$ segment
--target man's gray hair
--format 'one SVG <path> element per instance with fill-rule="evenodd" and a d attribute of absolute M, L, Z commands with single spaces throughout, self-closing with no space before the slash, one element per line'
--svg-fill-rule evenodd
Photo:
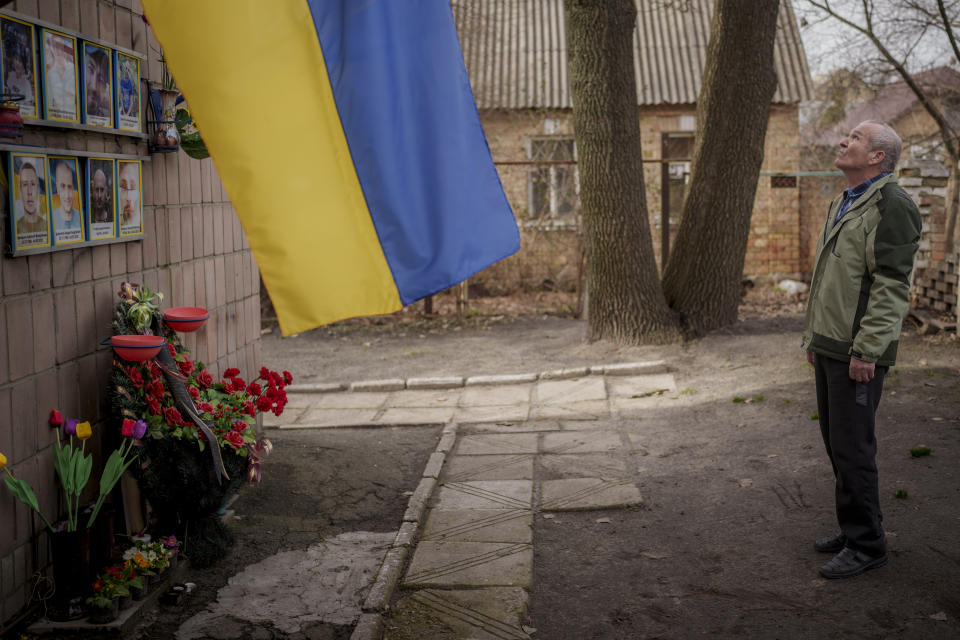
<path fill-rule="evenodd" d="M 888 171 L 893 172 L 896 168 L 901 154 L 902 142 L 899 136 L 890 125 L 884 122 L 876 120 L 867 120 L 863 122 L 879 125 L 880 129 L 871 133 L 869 137 L 869 142 L 870 150 L 882 150 L 884 153 L 884 158 L 880 166 L 881 171 L 887 172 Z"/>

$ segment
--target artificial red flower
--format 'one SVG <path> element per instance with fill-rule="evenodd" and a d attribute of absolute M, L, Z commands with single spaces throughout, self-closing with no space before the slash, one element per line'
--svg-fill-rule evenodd
<path fill-rule="evenodd" d="M 62 426 L 63 422 L 63 418 L 61 414 L 58 410 L 52 408 L 49 419 L 49 423 L 52 428 L 58 428 Z"/>
<path fill-rule="evenodd" d="M 163 409 L 163 414 L 165 419 L 168 424 L 173 425 L 180 425 L 183 420 L 181 415 L 179 411 L 174 407 L 167 407 Z"/>
<path fill-rule="evenodd" d="M 293 378 L 292 374 L 288 371 L 283 371 L 282 375 L 283 375 L 284 380 L 285 384 L 289 384 L 293 382 Z"/>
<path fill-rule="evenodd" d="M 261 367 L 259 374 L 260 378 L 266 380 L 269 378 L 270 370 L 265 367 Z"/>
<path fill-rule="evenodd" d="M 190 396 L 194 399 L 195 399 L 199 398 L 201 394 L 199 389 L 198 388 L 191 385 L 192 386 L 188 386 L 188 391 Z"/>
<path fill-rule="evenodd" d="M 256 405 L 258 409 L 264 412 L 269 411 L 273 403 L 270 397 L 265 395 L 259 397 L 256 402 Z"/>
<path fill-rule="evenodd" d="M 276 387 L 271 385 L 267 391 L 266 396 L 273 399 L 279 396 L 280 391 Z"/>
<path fill-rule="evenodd" d="M 153 415 L 161 415 L 162 409 L 160 402 L 156 399 L 152 397 L 147 397 L 147 404 L 149 412 Z"/>
<path fill-rule="evenodd" d="M 140 372 L 136 367 L 131 366 L 126 368 L 127 375 L 132 384 L 137 388 L 142 388 L 144 381 L 142 376 Z"/>
<path fill-rule="evenodd" d="M 247 401 L 244 406 L 244 412 L 252 418 L 256 418 L 256 408 L 255 404 L 251 401 Z"/>
<path fill-rule="evenodd" d="M 172 357 L 176 358 L 176 353 L 175 349 L 173 345 L 169 343 L 167 343 L 167 348 L 171 356 Z"/>
<path fill-rule="evenodd" d="M 227 378 L 232 378 L 239 375 L 239 369 L 235 368 L 228 368 L 224 373 L 224 377 Z"/>
<path fill-rule="evenodd" d="M 151 361 L 150 366 L 150 373 L 152 378 L 158 379 L 162 377 L 162 370 L 156 362 Z"/>
<path fill-rule="evenodd" d="M 247 393 L 254 396 L 258 396 L 261 394 L 262 390 L 261 386 L 255 382 L 250 384 L 247 388 Z"/>
<path fill-rule="evenodd" d="M 203 388 L 207 388 L 213 384 L 213 377 L 208 371 L 204 369 L 198 374 L 197 378 L 198 382 Z"/>
<path fill-rule="evenodd" d="M 246 382 L 242 378 L 238 377 L 234 377 L 232 380 L 232 384 L 228 385 L 232 391 L 243 391 L 247 387 Z"/>
<path fill-rule="evenodd" d="M 131 437 L 133 433 L 133 429 L 136 423 L 133 419 L 125 418 L 122 423 L 122 429 L 121 429 L 123 437 Z"/>
<path fill-rule="evenodd" d="M 213 413 L 213 406 L 208 402 L 203 401 L 196 404 L 198 410 L 204 412 Z"/>
<path fill-rule="evenodd" d="M 226 434 L 223 437 L 231 447 L 235 450 L 239 449 L 240 447 L 244 445 L 244 441 L 242 435 L 235 431 L 231 431 Z"/>
<path fill-rule="evenodd" d="M 162 382 L 158 379 L 154 379 L 149 382 L 146 387 L 148 395 L 155 398 L 159 401 L 163 399 L 164 393 L 164 387 Z"/>
<path fill-rule="evenodd" d="M 189 358 L 185 358 L 182 362 L 178 361 L 178 367 L 181 373 L 185 376 L 189 376 L 194 370 L 194 364 Z"/>
<path fill-rule="evenodd" d="M 247 429 L 249 425 L 245 421 L 241 420 L 236 420 L 233 425 L 232 430 L 238 433 L 241 433 Z"/>

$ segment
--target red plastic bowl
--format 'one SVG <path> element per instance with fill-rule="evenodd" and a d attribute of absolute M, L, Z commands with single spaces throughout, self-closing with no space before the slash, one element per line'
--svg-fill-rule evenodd
<path fill-rule="evenodd" d="M 118 357 L 130 361 L 145 361 L 155 357 L 165 343 L 165 339 L 161 336 L 143 335 L 115 335 L 110 338 L 110 344 Z"/>
<path fill-rule="evenodd" d="M 209 317 L 209 313 L 206 308 L 194 307 L 176 307 L 168 310 L 164 312 L 164 318 L 168 326 L 176 331 L 185 332 L 194 332 L 201 328 Z"/>

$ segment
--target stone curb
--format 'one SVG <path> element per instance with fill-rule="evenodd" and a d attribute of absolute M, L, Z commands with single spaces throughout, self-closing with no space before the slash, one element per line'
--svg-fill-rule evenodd
<path fill-rule="evenodd" d="M 427 504 L 438 482 L 437 478 L 446 456 L 455 441 L 457 424 L 446 425 L 435 451 L 426 464 L 417 487 L 410 499 L 399 530 L 395 539 L 387 553 L 368 594 L 361 608 L 363 612 L 349 640 L 379 640 L 383 632 L 383 616 L 389 608 L 389 603 L 403 570 L 407 557 L 422 526 Z"/>
<path fill-rule="evenodd" d="M 536 373 L 527 373 L 504 375 L 453 376 L 402 378 L 360 381 L 345 383 L 323 383 L 291 384 L 284 389 L 289 393 L 332 393 L 345 391 L 360 392 L 377 392 L 396 391 L 406 389 L 417 390 L 450 389 L 468 386 L 520 384 L 544 380 L 569 379 L 591 375 L 601 375 L 622 376 L 661 373 L 670 371 L 665 360 L 642 362 L 618 363 L 553 370 Z"/>

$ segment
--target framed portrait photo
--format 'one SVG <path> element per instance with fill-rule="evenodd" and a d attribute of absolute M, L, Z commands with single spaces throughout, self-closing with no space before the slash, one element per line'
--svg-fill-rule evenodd
<path fill-rule="evenodd" d="M 136 131 L 141 131 L 141 107 L 139 59 L 117 51 L 116 56 L 116 95 L 117 129 Z"/>
<path fill-rule="evenodd" d="M 48 155 L 48 173 L 52 185 L 48 189 L 53 232 L 54 245 L 62 245 L 85 241 L 86 237 L 80 185 L 79 160 L 75 157 Z"/>
<path fill-rule="evenodd" d="M 117 212 L 121 237 L 143 234 L 141 175 L 141 160 L 117 160 Z"/>
<path fill-rule="evenodd" d="M 4 92 L 23 95 L 23 99 L 19 103 L 21 117 L 38 119 L 37 80 L 34 32 L 33 25 L 13 18 L 3 17 L 0 20 L 0 73 Z"/>
<path fill-rule="evenodd" d="M 116 161 L 111 158 L 98 158 L 92 157 L 87 159 L 85 173 L 88 217 L 89 223 L 89 240 L 98 240 L 116 237 L 116 216 L 115 179 Z"/>
<path fill-rule="evenodd" d="M 109 128 L 113 128 L 113 94 L 112 51 L 105 47 L 88 42 L 83 42 L 82 87 L 82 101 L 84 120 L 87 124 Z"/>
<path fill-rule="evenodd" d="M 11 234 L 13 251 L 50 246 L 50 222 L 48 213 L 46 191 L 47 184 L 46 159 L 45 155 L 10 152 L 8 163 L 8 174 L 11 178 L 10 190 Z"/>
<path fill-rule="evenodd" d="M 43 78 L 45 114 L 46 119 L 70 122 L 80 122 L 80 113 L 78 96 L 77 49 L 77 38 L 49 29 L 42 29 L 40 50 L 43 70 Z"/>

